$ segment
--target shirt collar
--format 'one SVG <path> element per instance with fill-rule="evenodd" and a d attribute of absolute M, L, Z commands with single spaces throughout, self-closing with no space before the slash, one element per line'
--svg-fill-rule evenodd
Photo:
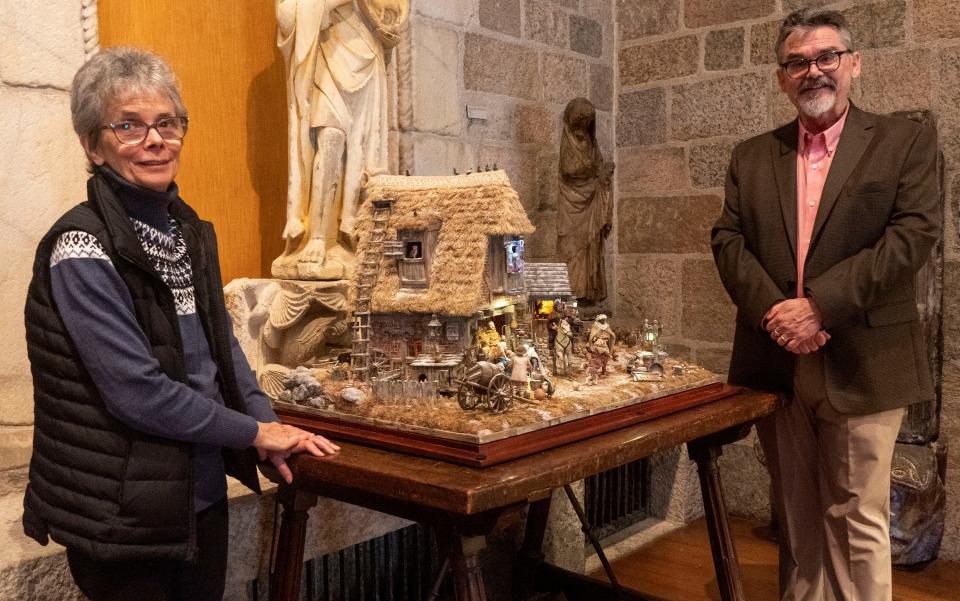
<path fill-rule="evenodd" d="M 810 133 L 804 126 L 802 122 L 798 118 L 799 130 L 799 135 L 798 150 L 802 155 L 806 149 L 808 136 L 815 137 L 819 135 L 824 135 L 827 155 L 832 157 L 838 143 L 847 117 L 849 113 L 849 102 L 847 108 L 838 120 L 827 129 L 820 133 L 815 135 Z"/>

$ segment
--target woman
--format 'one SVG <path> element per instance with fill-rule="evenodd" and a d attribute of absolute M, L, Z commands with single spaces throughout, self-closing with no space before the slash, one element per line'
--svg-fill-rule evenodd
<path fill-rule="evenodd" d="M 43 545 L 51 538 L 65 546 L 72 575 L 83 593 L 93 600 L 221 600 L 225 582 L 228 528 L 225 472 L 259 492 L 255 462 L 269 457 L 289 483 L 293 477 L 284 460 L 292 453 L 334 454 L 339 448 L 320 436 L 279 424 L 268 400 L 259 389 L 235 338 L 224 304 L 214 229 L 179 198 L 175 179 L 188 120 L 174 74 L 162 58 L 142 50 L 118 48 L 101 51 L 76 73 L 71 94 L 72 122 L 91 165 L 86 200 L 59 219 L 39 244 L 26 306 L 27 343 L 35 390 L 35 437 L 23 518 L 25 532 Z"/>

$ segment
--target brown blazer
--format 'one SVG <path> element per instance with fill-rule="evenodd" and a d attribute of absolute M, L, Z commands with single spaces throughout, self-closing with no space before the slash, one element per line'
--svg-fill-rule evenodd
<path fill-rule="evenodd" d="M 927 259 L 940 233 L 941 212 L 936 174 L 937 142 L 933 129 L 909 120 L 867 113 L 851 105 L 823 191 L 805 267 L 805 292 L 819 304 L 830 339 L 824 348 L 826 385 L 831 404 L 842 413 L 867 414 L 932 399 L 934 394 L 915 298 L 915 275 Z M 720 277 L 738 310 L 729 382 L 770 390 L 791 392 L 795 356 L 777 345 L 760 326 L 766 311 L 779 301 L 796 296 L 796 172 L 798 125 L 796 121 L 746 141 L 734 148 L 727 178 L 724 208 L 712 231 L 712 246 Z"/>

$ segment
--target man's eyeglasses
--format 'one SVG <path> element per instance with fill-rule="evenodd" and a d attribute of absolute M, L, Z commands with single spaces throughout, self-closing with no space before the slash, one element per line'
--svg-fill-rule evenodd
<path fill-rule="evenodd" d="M 186 133 L 188 124 L 188 117 L 169 117 L 160 119 L 151 125 L 140 121 L 126 120 L 115 123 L 111 123 L 100 128 L 112 130 L 119 143 L 127 145 L 139 144 L 147 138 L 150 129 L 155 129 L 164 140 L 173 141 L 182 140 Z"/>
<path fill-rule="evenodd" d="M 809 71 L 811 64 L 815 63 L 819 71 L 826 73 L 834 71 L 838 69 L 841 63 L 842 55 L 855 52 L 851 50 L 836 51 L 832 50 L 823 53 L 813 59 L 798 58 L 787 61 L 779 65 L 790 78 L 800 78 L 805 76 Z"/>

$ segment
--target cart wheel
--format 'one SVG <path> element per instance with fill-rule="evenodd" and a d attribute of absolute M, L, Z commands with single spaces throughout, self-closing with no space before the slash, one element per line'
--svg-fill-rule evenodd
<path fill-rule="evenodd" d="M 369 364 L 371 372 L 371 375 L 378 375 L 386 371 L 389 366 L 389 359 L 386 354 L 382 349 L 372 349 L 370 353 Z"/>
<path fill-rule="evenodd" d="M 500 413 L 505 411 L 511 407 L 513 400 L 511 382 L 505 374 L 501 373 L 494 376 L 489 383 L 488 388 L 488 395 L 487 402 L 488 406 L 493 413 Z"/>
<path fill-rule="evenodd" d="M 480 400 L 479 396 L 473 386 L 466 382 L 462 382 L 457 391 L 457 400 L 462 409 L 467 410 L 472 410 L 477 406 Z"/>

